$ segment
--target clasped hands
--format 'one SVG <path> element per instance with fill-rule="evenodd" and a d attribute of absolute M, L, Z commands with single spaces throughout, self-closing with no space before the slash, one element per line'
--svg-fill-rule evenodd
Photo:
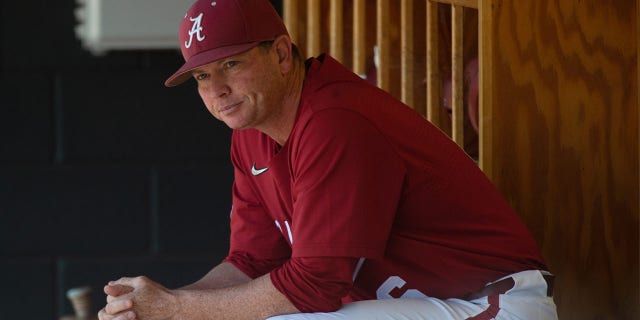
<path fill-rule="evenodd" d="M 111 281 L 104 287 L 104 291 L 107 296 L 107 305 L 99 311 L 98 315 L 100 320 L 153 320 L 174 319 L 179 312 L 180 306 L 178 295 L 174 292 L 155 282 L 143 276 L 132 278 L 122 278 L 116 281 Z"/>

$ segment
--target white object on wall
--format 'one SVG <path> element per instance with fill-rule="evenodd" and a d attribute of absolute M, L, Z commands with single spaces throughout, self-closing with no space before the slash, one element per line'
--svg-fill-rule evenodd
<path fill-rule="evenodd" d="M 76 0 L 77 5 L 75 12 L 77 23 L 75 30 L 76 36 L 81 40 L 83 47 L 95 54 L 100 55 L 112 50 L 177 49 L 178 45 L 178 30 L 180 21 L 194 0 Z"/>

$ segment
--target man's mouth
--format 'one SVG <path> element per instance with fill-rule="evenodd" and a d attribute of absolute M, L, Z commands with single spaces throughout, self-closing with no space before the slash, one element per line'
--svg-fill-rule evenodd
<path fill-rule="evenodd" d="M 228 113 L 234 110 L 239 106 L 240 106 L 242 102 L 238 102 L 240 103 L 236 103 L 228 105 L 218 108 L 218 112 L 219 114 L 223 114 Z"/>

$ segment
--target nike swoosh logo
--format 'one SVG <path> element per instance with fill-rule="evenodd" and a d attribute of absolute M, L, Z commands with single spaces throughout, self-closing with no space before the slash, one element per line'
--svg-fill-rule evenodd
<path fill-rule="evenodd" d="M 255 167 L 255 163 L 252 165 L 251 172 L 253 176 L 257 176 L 263 173 L 268 170 L 268 167 L 263 168 L 259 169 L 256 169 Z"/>

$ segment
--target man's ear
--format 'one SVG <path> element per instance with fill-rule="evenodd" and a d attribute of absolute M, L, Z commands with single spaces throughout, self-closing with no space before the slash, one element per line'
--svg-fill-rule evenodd
<path fill-rule="evenodd" d="M 281 35 L 275 39 L 272 46 L 275 50 L 278 57 L 278 62 L 280 66 L 281 71 L 283 74 L 287 73 L 291 70 L 293 61 L 292 48 L 292 43 L 290 38 L 286 35 Z"/>

